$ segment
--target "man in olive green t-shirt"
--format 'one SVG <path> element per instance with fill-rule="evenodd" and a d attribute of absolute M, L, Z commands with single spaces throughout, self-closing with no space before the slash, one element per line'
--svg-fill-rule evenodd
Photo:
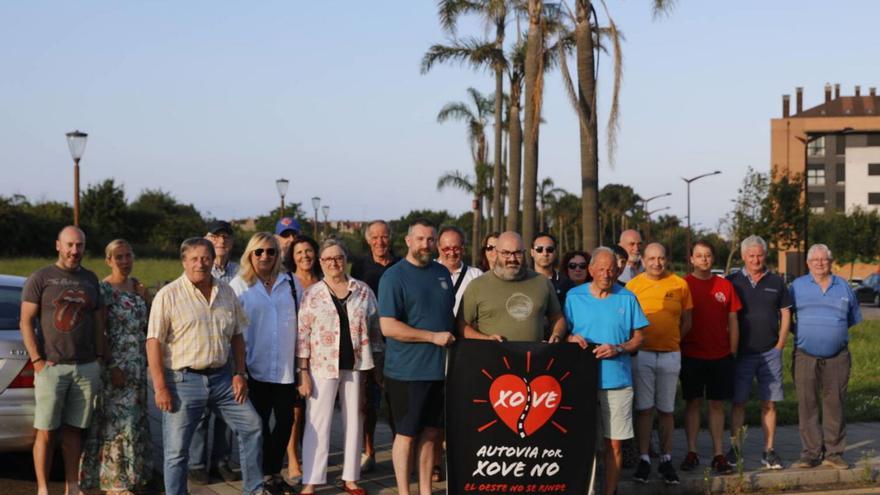
<path fill-rule="evenodd" d="M 499 236 L 496 247 L 497 258 L 491 270 L 470 282 L 463 295 L 457 325 L 459 333 L 465 338 L 491 340 L 529 341 L 538 342 L 544 339 L 545 324 L 552 329 L 550 342 L 562 340 L 567 330 L 561 308 L 552 284 L 548 279 L 527 268 L 524 263 L 524 242 L 516 232 L 506 232 Z"/>

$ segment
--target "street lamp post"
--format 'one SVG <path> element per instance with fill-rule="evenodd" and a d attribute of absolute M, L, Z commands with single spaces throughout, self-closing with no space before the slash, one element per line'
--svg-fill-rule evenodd
<path fill-rule="evenodd" d="M 311 202 L 314 209 L 314 235 L 316 240 L 320 239 L 319 238 L 318 219 L 318 210 L 320 207 L 321 198 L 316 196 L 311 198 Z"/>
<path fill-rule="evenodd" d="M 687 222 L 686 245 L 686 250 L 685 257 L 687 260 L 686 266 L 688 267 L 688 272 L 690 269 L 690 262 L 691 240 L 692 233 L 691 228 L 691 224 L 690 191 L 691 183 L 702 178 L 714 175 L 717 175 L 723 173 L 719 170 L 716 171 L 699 175 L 691 178 L 683 178 L 681 179 L 687 183 Z"/>
<path fill-rule="evenodd" d="M 646 213 L 647 220 L 646 231 L 646 238 L 650 239 L 650 223 L 651 221 L 650 216 L 652 212 L 648 212 L 648 203 L 656 199 L 663 197 L 671 196 L 671 192 L 667 192 L 662 194 L 656 195 L 646 199 L 642 200 L 642 208 Z M 654 211 L 660 211 L 664 209 L 669 209 L 667 207 Z"/>
<path fill-rule="evenodd" d="M 324 238 L 326 239 L 329 234 L 329 224 L 328 220 L 330 207 L 329 205 L 325 205 L 321 207 L 324 220 Z"/>
<path fill-rule="evenodd" d="M 79 185 L 79 163 L 85 148 L 88 135 L 89 134 L 77 130 L 66 133 L 69 149 L 74 162 L 74 225 L 79 227 L 79 202 L 80 198 Z"/>
<path fill-rule="evenodd" d="M 280 196 L 280 209 L 279 218 L 284 218 L 284 205 L 285 207 L 284 199 L 286 195 L 289 186 L 289 182 L 286 178 L 281 178 L 276 180 L 276 187 Z"/>

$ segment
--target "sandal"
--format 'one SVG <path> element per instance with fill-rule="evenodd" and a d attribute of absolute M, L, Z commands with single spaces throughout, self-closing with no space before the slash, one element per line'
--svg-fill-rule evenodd
<path fill-rule="evenodd" d="M 350 488 L 343 483 L 342 487 L 345 492 L 350 495 L 367 495 L 367 493 L 364 489 L 360 487 L 354 488 Z"/>
<path fill-rule="evenodd" d="M 445 481 L 445 478 L 439 465 L 435 465 L 432 471 L 432 475 L 431 478 L 432 482 L 441 482 Z"/>

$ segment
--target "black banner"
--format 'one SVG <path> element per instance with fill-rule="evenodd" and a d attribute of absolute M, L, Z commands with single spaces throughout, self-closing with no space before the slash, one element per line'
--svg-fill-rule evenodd
<path fill-rule="evenodd" d="M 461 340 L 451 349 L 446 386 L 446 429 L 448 476 L 448 494 L 497 493 L 546 493 L 581 494 L 586 492 L 591 472 L 596 439 L 598 400 L 598 366 L 594 354 L 574 344 L 558 344 Z"/>

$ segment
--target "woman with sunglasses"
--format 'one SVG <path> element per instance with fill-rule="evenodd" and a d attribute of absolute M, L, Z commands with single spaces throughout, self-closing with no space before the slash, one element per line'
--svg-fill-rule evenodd
<path fill-rule="evenodd" d="M 342 476 L 344 492 L 354 495 L 366 495 L 365 491 L 357 485 L 360 475 L 360 456 L 363 438 L 363 411 L 361 406 L 364 392 L 364 372 L 374 367 L 371 349 L 371 340 L 381 339 L 376 298 L 367 284 L 346 276 L 347 253 L 343 245 L 335 239 L 329 239 L 322 244 L 319 254 L 319 259 L 324 275 L 323 280 L 306 290 L 301 304 L 297 351 L 300 393 L 307 398 L 306 427 L 303 442 L 303 487 L 300 493 L 307 495 L 315 492 L 315 486 L 326 484 L 331 427 L 334 405 L 338 394 L 344 432 L 344 456 Z"/>
<path fill-rule="evenodd" d="M 478 266 L 484 273 L 490 271 L 494 265 L 497 254 L 496 251 L 497 240 L 500 235 L 500 233 L 496 231 L 488 234 L 484 237 L 481 246 L 481 255 Z"/>
<path fill-rule="evenodd" d="M 294 403 L 297 393 L 295 386 L 295 355 L 297 339 L 297 304 L 293 293 L 302 294 L 303 290 L 298 280 L 281 271 L 281 259 L 278 241 L 271 233 L 259 232 L 252 236 L 242 256 L 238 275 L 230 283 L 245 310 L 249 323 L 244 330 L 249 396 L 252 404 L 261 418 L 263 427 L 263 471 L 268 489 L 274 493 L 293 494 L 295 489 L 283 479 L 281 472 L 283 459 L 291 432 Z M 269 422 L 274 412 L 274 428 Z"/>
<path fill-rule="evenodd" d="M 572 286 L 577 286 L 591 280 L 588 271 L 588 267 L 590 255 L 583 251 L 575 250 L 565 254 L 562 259 L 562 266 L 565 276 L 572 282 Z"/>

